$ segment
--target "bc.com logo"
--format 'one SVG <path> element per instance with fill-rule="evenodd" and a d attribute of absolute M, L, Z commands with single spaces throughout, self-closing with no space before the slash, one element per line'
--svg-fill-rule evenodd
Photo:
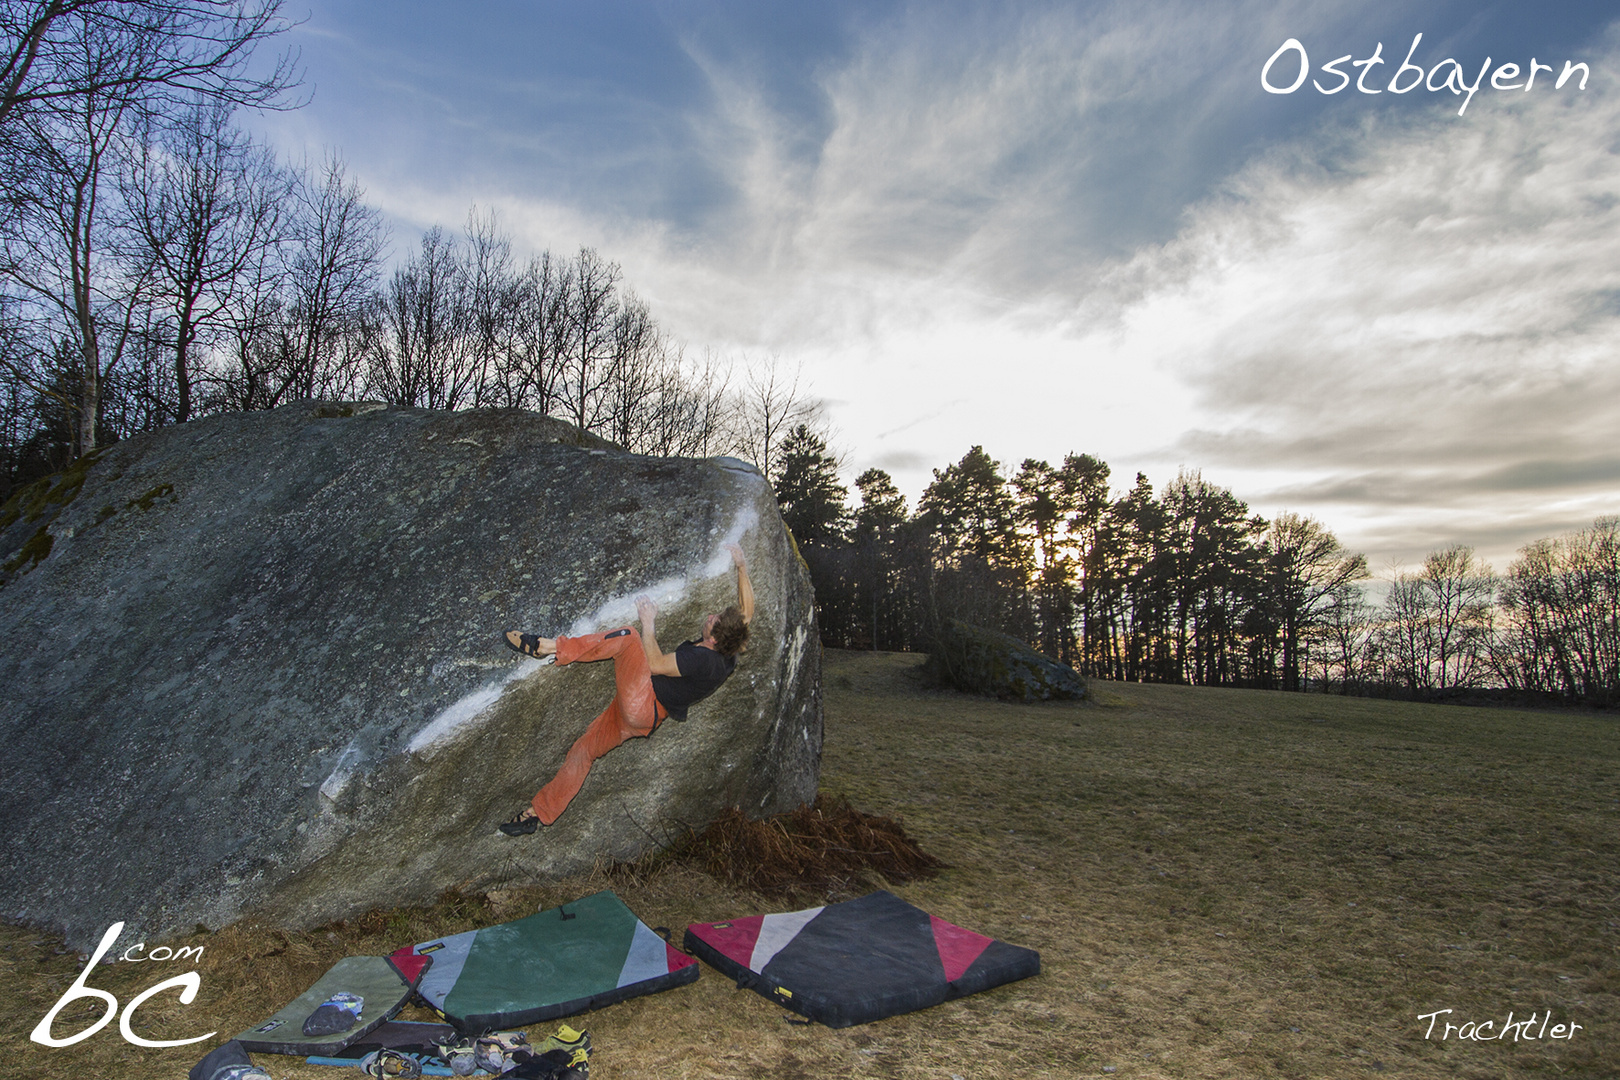
<path fill-rule="evenodd" d="M 200 989 L 200 975 L 194 971 L 159 982 L 131 999 L 120 1015 L 118 1001 L 112 993 L 86 985 L 88 976 L 117 939 L 125 924 L 118 922 L 109 927 L 83 971 L 29 1035 L 33 1042 L 55 1048 L 70 1046 L 94 1035 L 119 1015 L 119 1029 L 124 1039 L 133 1045 L 151 1048 L 180 1046 L 209 1039 L 218 1032 L 212 1032 L 192 1038 L 173 1040 L 149 1040 L 136 1035 L 132 1029 L 131 1020 L 137 1009 L 149 999 L 166 990 L 178 988 L 180 1003 L 190 1005 Z M 52 1026 L 58 1015 L 69 1003 L 87 997 L 99 998 L 108 1006 L 102 1017 L 90 1026 L 68 1037 L 59 1039 L 52 1035 Z M 144 941 L 126 950 L 123 959 L 133 962 L 201 958 L 202 947 L 183 948 L 177 951 L 161 946 L 144 957 L 136 957 L 129 954 L 145 950 Z"/>

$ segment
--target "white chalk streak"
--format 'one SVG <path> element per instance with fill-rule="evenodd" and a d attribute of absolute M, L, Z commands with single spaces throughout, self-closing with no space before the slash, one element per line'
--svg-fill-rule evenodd
<path fill-rule="evenodd" d="M 508 684 L 531 673 L 541 666 L 541 661 L 526 658 L 499 678 L 462 697 L 440 712 L 412 738 L 406 747 L 406 752 L 417 753 L 446 741 L 457 731 L 468 724 L 491 706 L 502 696 Z"/>
<path fill-rule="evenodd" d="M 751 504 L 741 509 L 728 530 L 716 543 L 716 553 L 705 564 L 681 576 L 667 578 L 629 594 L 611 598 L 594 613 L 577 619 L 566 632 L 570 636 L 579 636 L 607 627 L 631 624 L 636 620 L 635 596 L 646 595 L 662 606 L 671 608 L 683 600 L 693 580 L 716 577 L 731 572 L 732 560 L 724 545 L 728 543 L 740 543 L 742 538 L 758 521 L 757 511 Z M 540 665 L 540 661 L 525 660 L 502 676 L 467 694 L 440 712 L 410 739 L 405 752 L 420 753 L 443 744 L 472 727 L 504 694 L 511 683 L 530 674 Z"/>
<path fill-rule="evenodd" d="M 606 602 L 593 614 L 582 616 L 573 623 L 567 632 L 570 637 L 594 632 L 600 628 L 635 624 L 637 620 L 635 598 L 644 594 L 662 607 L 674 606 L 685 597 L 694 578 L 705 579 L 728 573 L 732 567 L 731 557 L 723 546 L 728 543 L 739 543 L 748 530 L 758 522 L 757 512 L 752 505 L 746 505 L 740 511 L 725 534 L 716 541 L 715 554 L 703 565 L 681 576 L 667 578 L 631 593 L 614 597 Z"/>
<path fill-rule="evenodd" d="M 335 802 L 345 788 L 359 765 L 361 753 L 355 742 L 351 741 L 340 754 L 335 766 L 319 789 L 320 793 L 327 799 Z"/>

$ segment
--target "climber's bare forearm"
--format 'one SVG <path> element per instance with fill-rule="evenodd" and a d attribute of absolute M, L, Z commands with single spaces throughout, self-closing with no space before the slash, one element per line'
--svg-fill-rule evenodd
<path fill-rule="evenodd" d="M 656 638 L 655 623 L 658 606 L 645 596 L 637 599 L 637 608 L 641 621 L 641 642 L 651 673 L 668 676 L 679 676 L 680 672 L 674 655 L 663 652 Z"/>
<path fill-rule="evenodd" d="M 754 593 L 747 569 L 746 560 L 739 545 L 727 543 L 726 548 L 731 554 L 737 569 L 738 607 L 745 624 L 751 622 L 755 607 Z"/>

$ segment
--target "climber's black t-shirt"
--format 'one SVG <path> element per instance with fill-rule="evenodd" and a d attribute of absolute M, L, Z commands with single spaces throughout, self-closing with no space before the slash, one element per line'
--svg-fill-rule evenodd
<path fill-rule="evenodd" d="M 680 677 L 653 675 L 651 679 L 656 697 L 663 705 L 669 716 L 679 721 L 687 720 L 687 709 L 711 694 L 730 676 L 735 666 L 735 658 L 725 656 L 690 639 L 678 646 L 674 653 Z"/>

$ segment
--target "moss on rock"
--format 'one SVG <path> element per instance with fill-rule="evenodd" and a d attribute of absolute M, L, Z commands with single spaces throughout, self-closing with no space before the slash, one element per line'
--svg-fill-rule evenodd
<path fill-rule="evenodd" d="M 0 509 L 0 558 L 11 555 L 0 567 L 0 586 L 17 574 L 26 572 L 44 560 L 51 552 L 54 542 L 50 529 L 60 515 L 78 496 L 91 470 L 105 452 L 105 448 L 80 457 L 62 471 L 39 479 L 16 492 Z M 38 523 L 45 519 L 19 546 L 17 536 L 6 539 L 5 534 L 20 522 L 25 526 Z"/>
<path fill-rule="evenodd" d="M 76 498 L 90 470 L 99 459 L 103 451 L 95 451 L 77 459 L 61 472 L 44 477 L 16 493 L 0 511 L 0 530 L 8 528 L 20 518 L 32 524 L 50 510 L 64 508 Z"/>
<path fill-rule="evenodd" d="M 178 502 L 178 496 L 174 494 L 175 490 L 173 484 L 165 483 L 156 486 L 140 495 L 129 500 L 126 504 L 126 509 L 132 508 L 144 511 L 149 511 L 155 501 L 168 496 L 171 503 Z M 108 508 L 104 508 L 103 515 L 108 516 L 105 512 Z"/>
<path fill-rule="evenodd" d="M 53 546 L 54 539 L 45 527 L 41 527 L 19 550 L 17 555 L 0 567 L 5 573 L 10 574 L 31 568 L 48 557 Z"/>

